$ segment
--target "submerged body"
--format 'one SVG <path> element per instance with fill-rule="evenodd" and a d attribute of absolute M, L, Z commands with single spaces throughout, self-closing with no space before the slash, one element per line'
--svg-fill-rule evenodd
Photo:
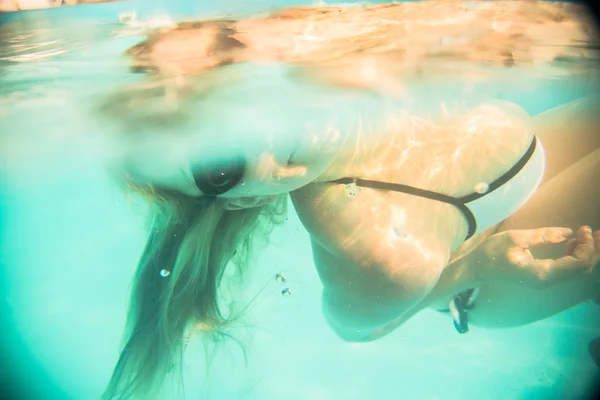
<path fill-rule="evenodd" d="M 367 341 L 383 336 L 424 308 L 448 309 L 459 292 L 476 288 L 487 303 L 469 312 L 471 322 L 489 326 L 521 325 L 551 315 L 591 297 L 599 284 L 590 278 L 600 246 L 600 237 L 585 226 L 565 250 L 563 242 L 580 226 L 600 224 L 598 209 L 584 207 L 564 220 L 543 220 L 544 212 L 511 215 L 525 204 L 565 210 L 567 200 L 556 200 L 556 188 L 546 190 L 567 170 L 587 155 L 585 174 L 597 169 L 600 144 L 589 129 L 597 118 L 594 97 L 533 120 L 520 106 L 473 92 L 477 84 L 521 75 L 592 76 L 598 73 L 591 65 L 598 55 L 589 45 L 596 38 L 579 8 L 557 2 L 439 2 L 351 7 L 307 7 L 282 10 L 269 16 L 237 21 L 210 21 L 184 24 L 156 33 L 129 51 L 134 71 L 153 73 L 153 82 L 125 91 L 109 101 L 104 110 L 117 118 L 126 131 L 138 131 L 119 154 L 119 167 L 132 186 L 167 200 L 161 210 L 180 207 L 186 212 L 173 221 L 164 219 L 151 236 L 137 279 L 154 279 L 152 270 L 171 263 L 170 295 L 197 285 L 189 278 L 203 282 L 189 299 L 191 310 L 209 293 L 212 308 L 224 267 L 237 252 L 236 243 L 252 233 L 241 221 L 247 218 L 249 227 L 262 210 L 290 193 L 295 208 L 311 237 L 314 261 L 324 286 L 323 311 L 331 327 L 346 341 Z M 133 330 L 112 384 L 117 388 L 133 346 L 145 346 L 137 334 L 161 320 L 149 311 L 132 313 Z M 557 135 L 547 118 L 575 119 L 585 127 L 571 128 L 574 151 L 564 154 L 565 135 Z M 176 320 L 181 333 L 189 324 L 210 325 L 220 318 L 200 307 Z M 474 202 L 465 209 L 433 197 L 459 198 L 479 192 L 496 209 L 491 214 Z M 533 257 L 528 247 L 539 243 L 560 244 L 561 249 L 544 260 Z M 564 280 L 574 294 L 556 296 L 552 289 L 531 288 L 539 282 L 548 283 Z M 503 298 L 533 297 L 542 307 L 525 311 Z M 144 298 L 153 299 L 153 293 L 138 289 L 136 308 L 145 310 Z M 590 202 L 598 198 L 597 190 L 588 187 Z M 167 300 L 166 309 L 176 310 L 174 300 Z M 160 324 L 170 324 L 168 311 Z M 543 308 L 549 295 L 556 301 Z M 410 187 L 413 193 L 392 188 Z M 495 187 L 493 182 L 509 177 Z M 510 230 L 506 236 L 493 234 Z"/>

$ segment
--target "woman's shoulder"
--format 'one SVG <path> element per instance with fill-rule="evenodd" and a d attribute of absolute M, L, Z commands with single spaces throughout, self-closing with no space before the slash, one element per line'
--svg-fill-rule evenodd
<path fill-rule="evenodd" d="M 411 186 L 456 197 L 471 194 L 480 182 L 493 182 L 516 164 L 530 146 L 534 136 L 533 121 L 526 111 L 514 103 L 493 100 L 462 111 L 445 111 L 446 115 L 433 119 L 398 111 L 402 116 L 388 114 L 389 123 L 379 123 L 378 127 L 384 127 L 385 132 L 363 130 L 356 135 L 349 135 L 349 139 L 333 164 L 317 181 L 325 182 L 347 177 L 352 177 Z"/>

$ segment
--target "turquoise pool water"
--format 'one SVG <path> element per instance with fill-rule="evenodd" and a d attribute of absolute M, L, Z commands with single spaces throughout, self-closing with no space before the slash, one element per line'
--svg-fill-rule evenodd
<path fill-rule="evenodd" d="M 131 209 L 121 194 L 113 188 L 104 173 L 97 137 L 103 134 L 104 124 L 92 114 L 96 100 L 112 87 L 141 77 L 130 75 L 120 53 L 140 38 L 118 26 L 118 14 L 137 10 L 139 16 L 152 16 L 161 8 L 172 16 L 211 15 L 236 5 L 229 1 L 218 10 L 189 2 L 166 6 L 134 3 L 110 3 L 0 16 L 2 38 L 16 40 L 20 47 L 2 45 L 0 67 L 0 263 L 5 334 L 2 341 L 10 362 L 9 372 L 19 385 L 30 388 L 32 399 L 95 399 L 100 395 L 116 361 L 124 322 L 130 280 L 145 239 L 143 207 Z M 191 343 L 187 355 L 186 390 L 190 399 L 307 400 L 336 399 L 582 399 L 598 371 L 587 352 L 587 343 L 600 332 L 599 306 L 587 303 L 547 320 L 521 328 L 505 330 L 472 329 L 467 335 L 458 335 L 447 317 L 432 311 L 424 311 L 386 338 L 366 345 L 342 343 L 327 327 L 320 311 L 321 286 L 311 260 L 308 236 L 292 212 L 288 221 L 274 233 L 273 244 L 264 251 L 242 296 L 248 298 L 261 289 L 246 328 L 238 334 L 249 342 L 247 364 L 238 348 L 230 345 L 220 352 L 210 371 L 205 370 L 200 349 Z M 533 115 L 596 90 L 587 83 L 539 82 L 534 96 L 506 85 L 494 90 L 497 97 L 518 102 Z M 266 7 L 267 2 L 247 2 L 247 9 Z M 284 283 L 273 278 L 280 272 L 288 278 Z M 33 53 L 48 56 L 31 59 Z M 287 288 L 291 296 L 280 295 Z"/>

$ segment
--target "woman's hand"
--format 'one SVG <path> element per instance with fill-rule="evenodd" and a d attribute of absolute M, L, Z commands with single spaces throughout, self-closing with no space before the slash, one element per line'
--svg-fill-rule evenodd
<path fill-rule="evenodd" d="M 270 182 L 274 180 L 279 180 L 283 178 L 288 178 L 301 177 L 305 175 L 307 171 L 306 166 L 291 166 L 279 164 L 272 153 L 264 152 L 259 158 L 259 162 L 257 166 L 256 174 L 256 178 L 264 182 Z"/>
<path fill-rule="evenodd" d="M 546 228 L 527 230 L 515 230 L 502 232 L 494 235 L 485 240 L 475 251 L 478 257 L 475 268 L 476 272 L 482 280 L 487 282 L 502 281 L 538 289 L 542 289 L 565 280 L 587 273 L 599 274 L 600 270 L 600 231 L 593 232 L 589 226 L 581 226 L 574 237 L 571 229 L 565 228 Z M 536 259 L 529 250 L 533 247 L 548 244 L 557 244 L 566 242 L 566 249 L 565 256 L 557 259 Z"/>

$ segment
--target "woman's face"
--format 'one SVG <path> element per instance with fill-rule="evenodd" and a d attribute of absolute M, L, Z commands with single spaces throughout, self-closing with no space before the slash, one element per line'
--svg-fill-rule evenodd
<path fill-rule="evenodd" d="M 220 72 L 230 77 L 221 84 L 188 101 L 184 99 L 176 105 L 182 124 L 175 125 L 172 133 L 153 133 L 157 130 L 170 130 L 169 126 L 163 127 L 149 126 L 144 129 L 147 133 L 136 136 L 127 157 L 129 168 L 138 179 L 159 186 L 177 190 L 191 196 L 215 195 L 220 198 L 231 199 L 231 208 L 243 208 L 258 205 L 306 185 L 313 181 L 327 169 L 341 148 L 345 138 L 341 122 L 345 121 L 337 110 L 341 96 L 321 87 L 296 82 L 292 77 L 292 67 L 284 64 L 247 64 L 228 65 Z"/>
<path fill-rule="evenodd" d="M 217 37 L 232 26 L 210 26 L 197 29 L 174 31 L 135 46 L 128 53 L 134 58 L 133 67 L 159 72 L 159 79 L 169 77 L 175 89 L 166 84 L 158 99 L 144 110 L 146 99 L 129 109 L 116 107 L 121 118 L 136 120 L 128 130 L 148 132 L 131 136 L 139 137 L 128 153 L 128 162 L 133 174 L 143 181 L 182 192 L 191 196 L 215 195 L 232 201 L 236 207 L 251 206 L 309 184 L 328 168 L 344 143 L 348 132 L 357 129 L 358 121 L 365 108 L 380 109 L 378 101 L 355 92 L 350 93 L 298 78 L 305 67 L 271 60 L 263 62 L 245 57 L 246 44 L 221 46 L 230 36 Z M 167 122 L 153 123 L 162 113 L 168 116 Z M 180 81 L 184 82 L 184 90 L 177 86 Z"/>

